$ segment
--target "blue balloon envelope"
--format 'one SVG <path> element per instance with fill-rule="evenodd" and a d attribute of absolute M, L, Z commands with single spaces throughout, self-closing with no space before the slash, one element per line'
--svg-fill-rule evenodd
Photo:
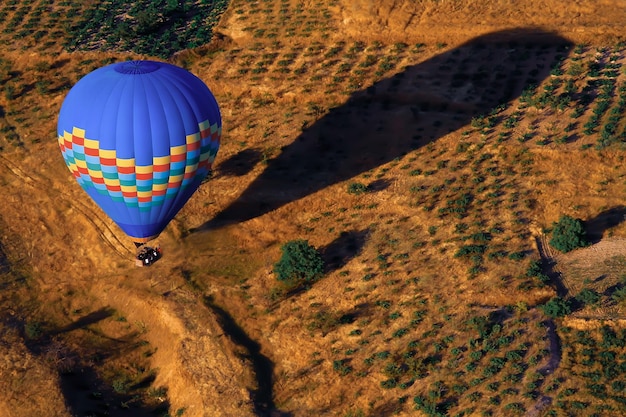
<path fill-rule="evenodd" d="M 222 129 L 220 110 L 214 96 L 204 82 L 186 70 L 167 63 L 152 61 L 129 61 L 113 64 L 97 69 L 80 79 L 66 96 L 59 114 L 57 129 L 59 145 L 66 164 L 77 181 L 86 192 L 119 227 L 137 243 L 144 243 L 158 236 L 184 205 L 209 173 L 219 147 Z"/>

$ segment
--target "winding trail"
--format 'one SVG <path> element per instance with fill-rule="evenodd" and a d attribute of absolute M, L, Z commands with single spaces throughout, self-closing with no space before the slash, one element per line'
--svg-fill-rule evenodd
<path fill-rule="evenodd" d="M 535 238 L 536 246 L 547 272 L 557 289 L 558 295 L 564 295 L 572 290 L 565 278 L 556 261 L 554 252 L 548 242 L 546 235 L 542 233 Z M 547 336 L 549 340 L 549 356 L 547 362 L 537 371 L 544 376 L 554 373 L 558 368 L 561 361 L 561 344 L 556 330 L 556 326 L 553 320 L 546 321 Z M 538 398 L 533 407 L 528 410 L 525 415 L 527 417 L 537 417 L 541 415 L 542 411 L 548 407 L 552 402 L 552 397 L 544 394 Z"/>
<path fill-rule="evenodd" d="M 0 165 L 12 173 L 25 184 L 43 192 L 52 199 L 53 197 L 62 199 L 74 209 L 84 216 L 84 219 L 90 223 L 105 243 L 122 258 L 126 259 L 130 256 L 134 256 L 134 252 L 129 249 L 116 235 L 107 221 L 101 217 L 99 213 L 93 210 L 79 200 L 68 198 L 66 194 L 54 186 L 50 187 L 41 180 L 29 175 L 14 163 L 0 154 Z"/>
<path fill-rule="evenodd" d="M 89 307 L 123 311 L 130 323 L 139 323 L 150 330 L 144 336 L 157 350 L 152 356 L 153 367 L 158 370 L 154 385 L 167 387 L 171 410 L 185 409 L 185 416 L 196 417 L 240 416 L 253 417 L 267 414 L 254 403 L 254 371 L 250 359 L 238 357 L 238 341 L 222 329 L 214 312 L 205 307 L 196 294 L 185 289 L 181 278 L 176 272 L 180 261 L 173 257 L 171 262 L 151 268 L 135 268 L 130 261 L 135 255 L 134 249 L 112 222 L 95 205 L 77 198 L 81 189 L 64 189 L 73 185 L 68 177 L 58 177 L 56 173 L 45 177 L 46 171 L 32 171 L 0 154 L 0 178 L 5 180 L 6 188 L 15 197 L 10 199 L 11 209 L 3 213 L 18 232 L 29 230 L 28 238 L 36 239 L 28 250 L 34 269 L 41 272 L 41 292 L 59 293 L 69 290 L 93 297 Z M 23 199 L 17 191 L 24 188 Z M 67 228 L 78 228 L 69 234 Z M 0 415 L 4 403 L 0 401 Z"/>
<path fill-rule="evenodd" d="M 542 260 L 542 263 L 547 274 L 556 287 L 557 293 L 560 296 L 564 296 L 567 294 L 572 292 L 572 288 L 565 276 L 560 269 L 556 257 L 555 253 L 549 244 L 547 236 L 543 233 L 535 238 L 538 251 Z"/>
<path fill-rule="evenodd" d="M 620 238 L 606 238 L 591 246 L 577 249 L 566 254 L 558 254 L 550 247 L 547 236 L 542 233 L 535 237 L 536 246 L 548 274 L 556 288 L 558 295 L 562 297 L 572 296 L 578 293 L 582 288 L 566 278 L 568 274 L 563 272 L 562 268 L 572 263 L 583 268 L 589 273 L 593 272 L 603 275 L 612 272 L 606 262 L 619 257 L 626 257 L 626 239 Z M 552 320 L 546 321 L 547 334 L 550 344 L 549 350 L 550 354 L 546 364 L 538 370 L 544 376 L 555 372 L 560 365 L 562 353 L 560 341 L 556 329 L 556 323 Z M 584 310 L 573 312 L 569 317 L 587 320 L 613 320 L 626 318 L 620 312 L 616 303 L 596 307 L 594 315 Z M 546 395 L 541 395 L 533 407 L 526 413 L 526 417 L 538 417 L 546 407 L 552 403 L 552 398 Z"/>

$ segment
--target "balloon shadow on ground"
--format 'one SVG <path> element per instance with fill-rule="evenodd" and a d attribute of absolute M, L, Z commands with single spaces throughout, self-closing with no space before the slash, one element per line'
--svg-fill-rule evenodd
<path fill-rule="evenodd" d="M 220 163 L 218 175 L 229 176 L 241 176 L 245 175 L 253 169 L 255 165 L 262 160 L 262 152 L 257 149 L 244 149 L 230 157 L 230 158 Z"/>
<path fill-rule="evenodd" d="M 304 131 L 276 157 L 267 161 L 266 168 L 235 201 L 198 229 L 218 227 L 255 218 L 331 185 L 350 179 L 407 154 L 451 132 L 470 124 L 473 117 L 490 114 L 493 109 L 518 97 L 527 86 L 540 84 L 549 75 L 552 68 L 569 54 L 573 43 L 556 34 L 535 29 L 523 28 L 496 32 L 478 37 L 460 46 L 437 55 L 421 63 L 407 67 L 402 71 L 354 94 L 343 104 L 334 108 Z M 229 161 L 225 167 L 228 172 L 239 163 Z M 380 188 L 382 184 L 372 184 L 372 188 Z"/>

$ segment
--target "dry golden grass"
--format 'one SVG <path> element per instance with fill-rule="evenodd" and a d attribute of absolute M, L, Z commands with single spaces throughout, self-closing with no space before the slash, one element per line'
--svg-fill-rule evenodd
<path fill-rule="evenodd" d="M 556 322 L 563 352 L 560 364 L 539 306 L 556 293 L 525 274 L 530 260 L 538 258 L 536 239 L 565 213 L 588 221 L 596 238 L 624 238 L 626 224 L 607 215 L 622 210 L 624 197 L 623 141 L 595 151 L 603 123 L 589 136 L 582 132 L 600 98 L 601 85 L 588 85 L 593 79 L 616 80 L 610 108 L 618 107 L 618 90 L 626 78 L 621 66 L 614 75 L 590 76 L 595 64 L 624 64 L 623 6 L 589 0 L 566 6 L 562 2 L 394 1 L 254 1 L 234 0 L 220 22 L 215 43 L 171 57 L 205 80 L 221 103 L 225 131 L 214 178 L 202 187 L 160 238 L 166 257 L 149 269 L 134 269 L 131 243 L 83 194 L 65 168 L 55 141 L 56 115 L 66 92 L 80 77 L 100 65 L 138 55 L 125 52 L 62 52 L 61 41 L 64 18 L 41 17 L 40 26 L 49 27 L 41 39 L 17 36 L 35 6 L 12 31 L 0 33 L 5 48 L 0 65 L 1 182 L 5 194 L 0 237 L 10 270 L 1 277 L 0 311 L 14 312 L 0 347 L 5 358 L 20 358 L 29 366 L 3 363 L 0 375 L 0 415 L 36 416 L 35 406 L 60 416 L 92 412 L 98 401 L 80 403 L 91 389 L 105 394 L 111 415 L 249 416 L 415 416 L 415 398 L 431 401 L 452 415 L 533 414 L 577 415 L 578 400 L 601 415 L 624 411 L 620 402 L 611 400 L 607 409 L 586 389 L 575 331 L 584 329 L 570 318 Z M 329 266 L 325 277 L 306 290 L 288 294 L 271 273 L 283 242 L 303 237 L 322 251 Z M 62 388 L 67 381 L 37 348 L 63 346 L 76 360 L 72 370 L 95 373 L 88 390 Z M 141 398 L 128 411 L 120 404 L 128 399 L 112 389 L 122 375 L 136 381 L 154 375 L 134 392 Z M 554 97 L 564 93 L 569 79 L 576 92 L 561 109 L 538 100 L 552 84 Z M 44 339 L 21 341 L 15 329 L 42 322 Z M 56 2 L 47 10 L 64 16 L 84 2 Z M 0 6 L 6 12 L 0 31 L 29 3 Z M 354 182 L 369 186 L 371 191 L 357 196 L 347 191 Z M 531 103 L 519 94 L 532 83 L 539 85 Z M 471 320 L 479 316 L 487 320 L 482 336 Z M 558 258 L 564 274 L 572 275 L 565 258 Z M 597 323 L 585 328 L 602 341 Z M 474 259 L 459 253 L 483 247 Z M 562 73 L 549 75 L 561 58 Z M 601 275 L 606 267 L 595 264 L 592 269 Z M 66 395 L 70 410 L 58 399 Z"/>

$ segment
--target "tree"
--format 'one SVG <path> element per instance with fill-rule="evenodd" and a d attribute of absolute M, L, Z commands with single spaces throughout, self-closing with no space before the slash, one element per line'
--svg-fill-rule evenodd
<path fill-rule="evenodd" d="M 571 308 L 570 303 L 566 300 L 560 297 L 554 297 L 541 307 L 544 313 L 548 316 L 552 318 L 563 317 L 571 312 Z"/>
<path fill-rule="evenodd" d="M 274 266 L 273 270 L 278 280 L 290 283 L 312 282 L 321 277 L 324 271 L 324 262 L 319 252 L 306 240 L 298 239 L 283 244 L 281 248 L 282 254 L 281 258 Z"/>
<path fill-rule="evenodd" d="M 549 243 L 551 246 L 560 251 L 565 253 L 570 251 L 579 247 L 584 247 L 589 245 L 589 243 L 586 239 L 586 235 L 582 220 L 573 218 L 564 214 L 556 224 L 555 222 L 552 232 L 552 237 Z"/>

